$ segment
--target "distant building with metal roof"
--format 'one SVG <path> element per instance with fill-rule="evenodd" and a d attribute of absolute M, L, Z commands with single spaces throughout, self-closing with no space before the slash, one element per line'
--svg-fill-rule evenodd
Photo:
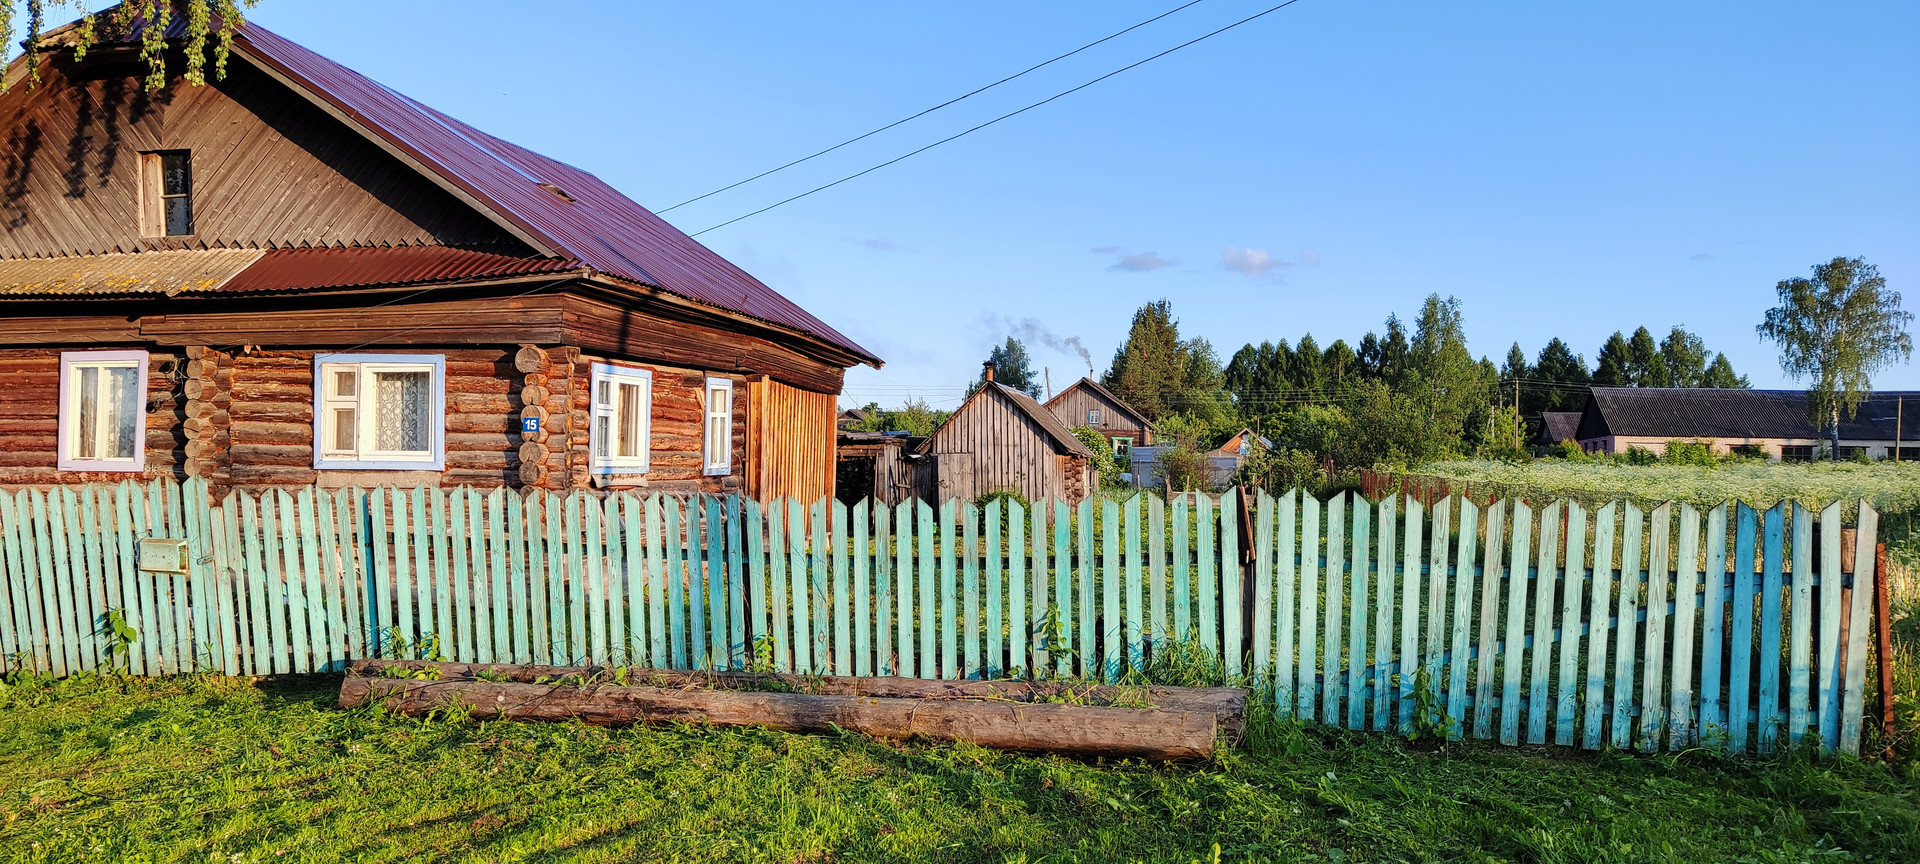
<path fill-rule="evenodd" d="M 1807 393 L 1797 390 L 1747 390 L 1741 389 L 1592 387 L 1573 438 L 1588 452 L 1619 453 L 1636 446 L 1662 454 L 1670 440 L 1709 442 L 1720 453 L 1739 451 L 1779 460 L 1806 460 L 1821 454 L 1829 444 L 1827 430 L 1810 418 Z M 1869 393 L 1851 418 L 1843 414 L 1839 434 L 1842 459 L 1859 452 L 1875 460 L 1897 456 L 1904 460 L 1920 458 L 1920 438 L 1911 427 L 1916 424 L 1905 417 L 1904 403 L 1911 400 L 1920 408 L 1920 391 Z"/>

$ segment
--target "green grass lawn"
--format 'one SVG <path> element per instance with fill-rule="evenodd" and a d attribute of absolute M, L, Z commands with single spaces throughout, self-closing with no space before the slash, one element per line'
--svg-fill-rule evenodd
<path fill-rule="evenodd" d="M 436 861 L 1210 861 L 1216 842 L 1225 861 L 1920 861 L 1920 782 L 1912 768 L 1788 757 L 1763 765 L 1694 755 L 1656 758 L 1458 744 L 1428 752 L 1384 736 L 1280 728 L 1260 755 L 1238 752 L 1210 763 L 1163 766 L 1010 755 L 963 745 L 885 744 L 860 737 L 686 728 L 599 729 L 580 725 L 413 719 L 335 707 L 337 676 L 262 682 L 210 677 L 151 680 L 24 681 L 0 690 L 0 860 L 57 862 Z"/>

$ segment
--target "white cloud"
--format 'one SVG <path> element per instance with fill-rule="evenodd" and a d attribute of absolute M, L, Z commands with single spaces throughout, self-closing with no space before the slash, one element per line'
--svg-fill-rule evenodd
<path fill-rule="evenodd" d="M 1130 272 L 1147 272 L 1173 265 L 1172 261 L 1162 257 L 1156 252 L 1145 252 L 1120 256 L 1116 262 L 1108 270 Z"/>
<path fill-rule="evenodd" d="M 1220 256 L 1224 268 L 1254 279 L 1278 278 L 1280 270 L 1293 266 L 1293 262 L 1280 258 L 1275 258 L 1265 251 L 1256 249 L 1241 249 L 1230 245 Z"/>
<path fill-rule="evenodd" d="M 1316 251 L 1303 249 L 1299 255 L 1299 263 L 1305 266 L 1318 266 L 1320 262 L 1320 255 Z"/>

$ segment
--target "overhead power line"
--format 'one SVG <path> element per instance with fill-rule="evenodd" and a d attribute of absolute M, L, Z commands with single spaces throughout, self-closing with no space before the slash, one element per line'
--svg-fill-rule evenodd
<path fill-rule="evenodd" d="M 769 211 L 873 172 L 1084 89 L 1102 81 L 1258 19 L 1300 1 L 1286 1 L 1054 95 L 853 174 L 690 234 L 694 237 Z M 1154 17 L 955 99 L 804 158 L 700 197 L 707 197 L 857 141 L 1018 77 L 1197 4 L 1200 0 L 1192 1 Z M 527 292 L 502 299 L 508 303 L 548 290 L 567 280 L 540 285 Z M 441 316 L 413 329 L 423 329 L 461 315 L 482 311 L 476 308 Z M 389 302 L 399 302 L 445 286 L 433 286 Z M 657 212 L 662 213 L 699 199 L 695 198 Z M 394 337 L 388 336 L 364 344 L 371 345 Z"/>
<path fill-rule="evenodd" d="M 667 207 L 656 212 L 662 214 L 763 178 L 811 160 L 952 105 L 1075 55 L 1198 4 L 1204 0 L 1191 0 L 1184 4 L 1003 78 L 908 116 L 779 166 Z"/>
<path fill-rule="evenodd" d="M 1256 20 L 1300 1 L 1286 1 L 1135 62 L 1099 76 L 1081 84 L 999 116 L 886 161 L 734 218 L 691 233 L 695 237 L 785 205 L 868 174 L 1047 104 L 1088 87 Z"/>

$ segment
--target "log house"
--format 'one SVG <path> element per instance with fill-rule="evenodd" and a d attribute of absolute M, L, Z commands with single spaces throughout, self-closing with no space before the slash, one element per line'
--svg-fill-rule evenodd
<path fill-rule="evenodd" d="M 146 92 L 137 47 L 142 20 L 120 30 L 101 12 L 99 41 L 79 60 L 70 48 L 73 25 L 48 32 L 33 88 L 24 57 L 7 67 L 0 207 L 0 485 L 40 485 L 162 476 L 208 478 L 215 488 L 435 483 L 551 489 L 638 488 L 814 498 L 833 493 L 834 404 L 846 368 L 880 359 L 592 175 L 493 137 L 379 85 L 253 23 L 239 30 L 225 79 Z M 175 15 L 169 36 L 179 52 L 186 18 Z"/>

